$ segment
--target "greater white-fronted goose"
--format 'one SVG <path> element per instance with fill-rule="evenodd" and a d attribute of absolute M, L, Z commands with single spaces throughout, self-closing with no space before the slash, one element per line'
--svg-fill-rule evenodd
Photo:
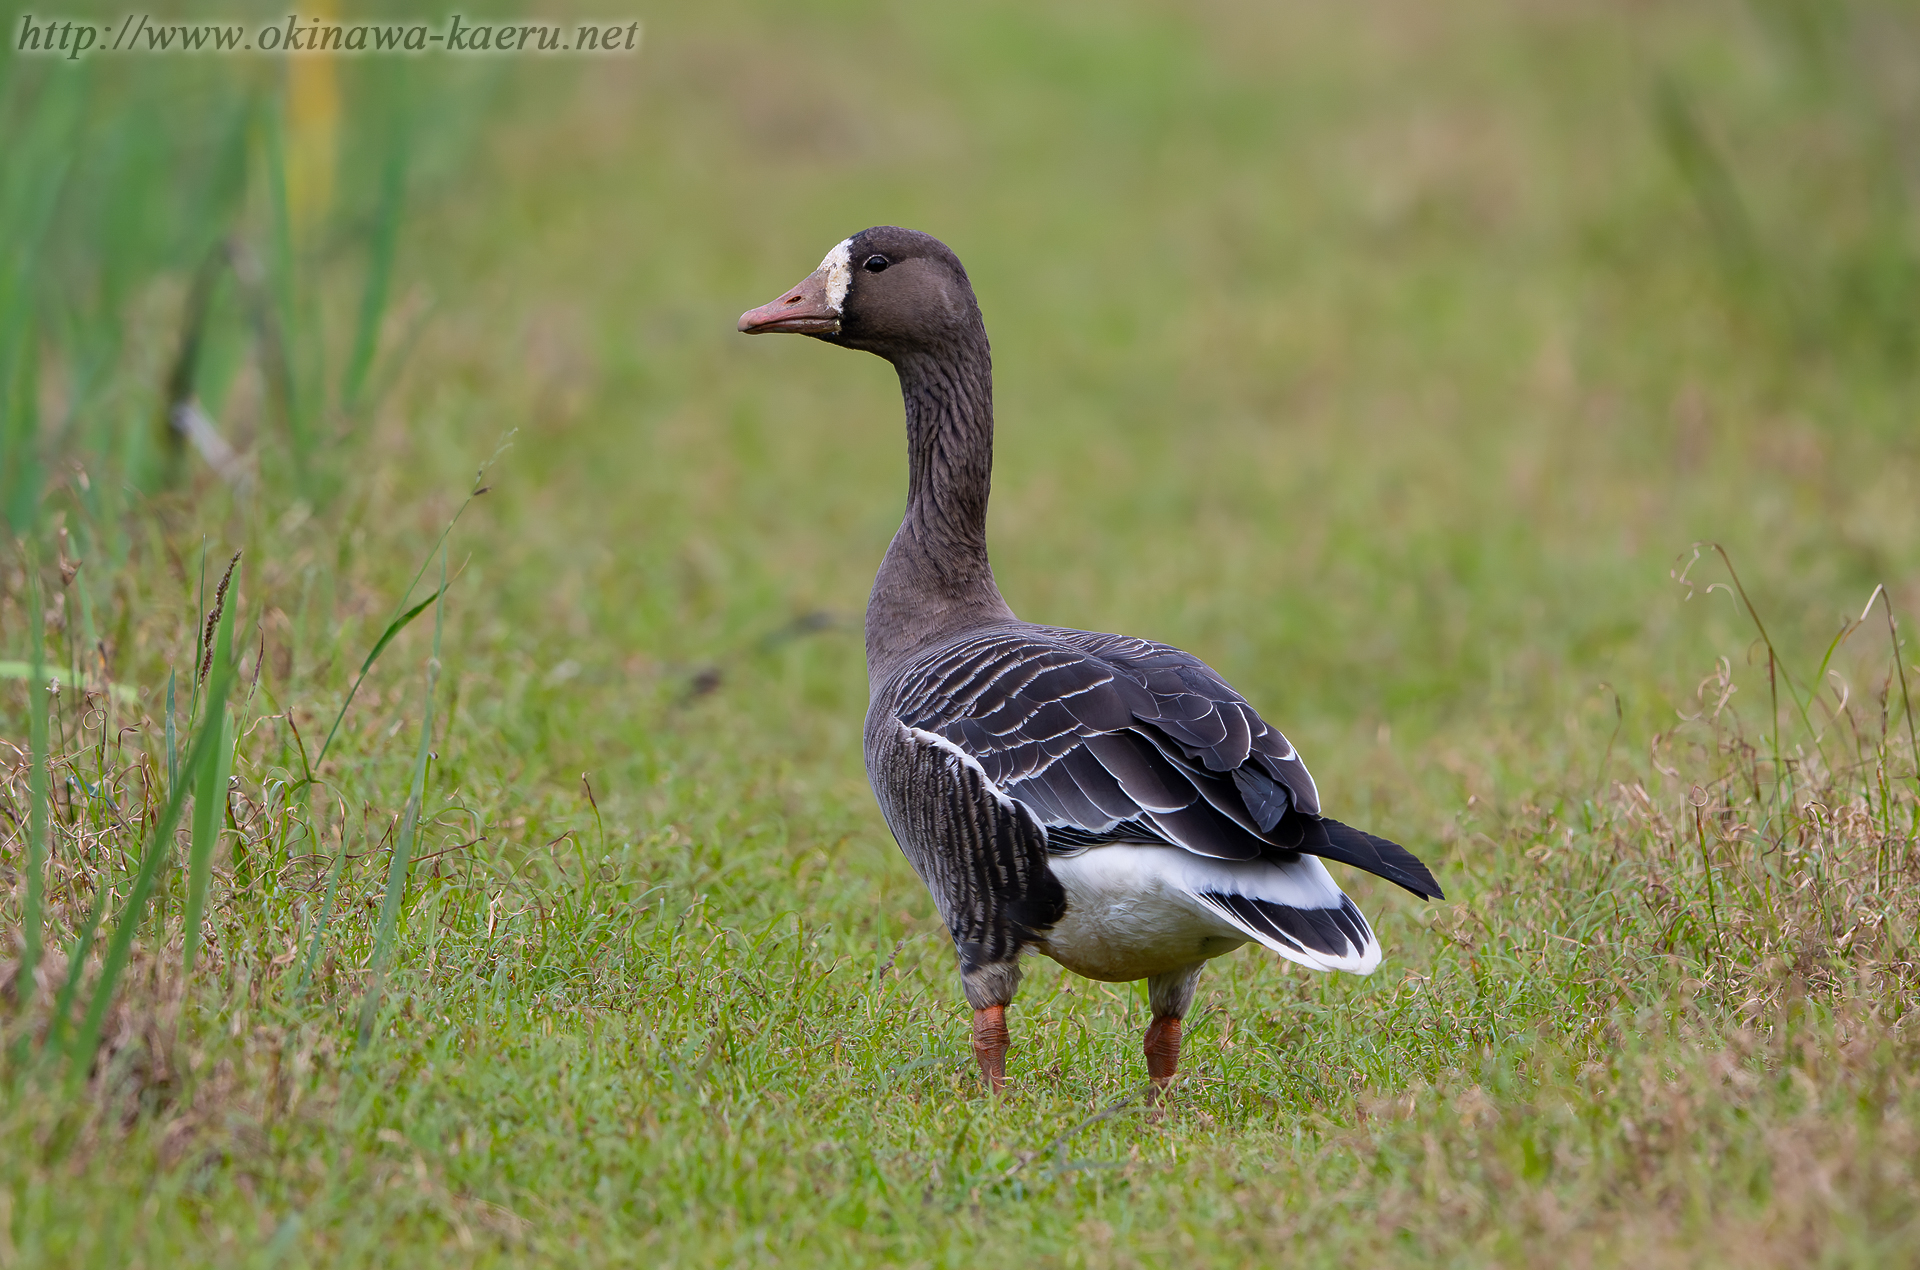
<path fill-rule="evenodd" d="M 1147 979 L 1152 1017 L 1143 1048 L 1156 1089 L 1175 1074 L 1181 1029 L 1203 963 L 1250 941 L 1314 969 L 1370 973 L 1381 949 L 1365 918 L 1329 875 L 1322 858 L 1362 868 L 1425 898 L 1443 896 L 1427 867 L 1402 847 L 1322 816 L 1314 782 L 1293 746 L 1216 673 L 1192 655 L 1148 640 L 1027 624 L 1002 599 L 989 564 L 985 529 L 992 459 L 991 350 L 968 274 L 947 246 L 920 231 L 876 226 L 839 243 L 801 284 L 738 320 L 742 333 L 792 332 L 885 357 L 897 371 L 905 405 L 910 481 L 905 517 L 880 565 L 865 623 L 871 699 L 865 727 L 866 766 L 881 809 L 905 855 L 927 886 L 956 944 L 965 994 L 974 1011 L 973 1046 L 982 1074 L 996 1092 L 1005 1085 L 1006 1009 L 1020 984 L 1022 952 L 1035 949 L 1085 977 L 1114 982 Z"/>

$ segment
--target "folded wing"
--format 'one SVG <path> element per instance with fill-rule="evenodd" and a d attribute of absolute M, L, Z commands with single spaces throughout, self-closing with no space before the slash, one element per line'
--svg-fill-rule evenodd
<path fill-rule="evenodd" d="M 1113 842 L 1171 845 L 1212 860 L 1286 862 L 1303 854 L 1333 859 L 1373 873 L 1423 897 L 1444 898 L 1427 867 L 1399 845 L 1322 817 L 1314 781 L 1291 744 L 1210 668 L 1189 654 L 1148 640 L 1051 628 L 1024 627 L 982 633 L 945 650 L 904 686 L 895 715 L 904 726 L 945 739 L 977 764 L 980 776 L 1002 795 L 1023 805 L 1046 833 L 1046 849 L 1057 854 Z M 1218 906 L 1249 934 L 1269 944 L 1290 936 L 1261 933 L 1275 920 L 1223 900 Z M 1320 942 L 1361 933 L 1345 931 L 1343 909 Z"/>

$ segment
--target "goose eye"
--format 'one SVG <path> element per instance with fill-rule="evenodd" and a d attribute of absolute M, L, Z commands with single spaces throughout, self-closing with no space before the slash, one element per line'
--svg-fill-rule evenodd
<path fill-rule="evenodd" d="M 863 266 L 869 272 L 877 273 L 886 269 L 890 263 L 884 256 L 875 254 L 866 259 Z"/>

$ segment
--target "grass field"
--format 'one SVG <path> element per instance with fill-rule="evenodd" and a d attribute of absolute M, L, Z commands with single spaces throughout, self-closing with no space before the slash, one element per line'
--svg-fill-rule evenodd
<path fill-rule="evenodd" d="M 1894 1266 L 1920 1264 L 1920 789 L 1915 740 L 1920 604 L 1920 17 L 1898 2 L 1579 3 L 796 5 L 722 2 L 651 11 L 637 58 L 0 61 L 0 496 L 11 530 L 0 587 L 0 1266 L 482 1264 Z M 1000 434 L 991 545 L 1002 590 L 1026 619 L 1162 638 L 1208 658 L 1303 750 L 1331 813 L 1404 842 L 1432 864 L 1450 899 L 1430 906 L 1342 870 L 1388 952 L 1372 977 L 1320 977 L 1243 949 L 1208 969 L 1169 1110 L 1143 1105 L 1145 994 L 1033 964 L 1015 1009 L 1008 1098 L 981 1093 L 948 938 L 874 808 L 861 765 L 861 606 L 904 497 L 897 387 L 879 361 L 732 329 L 847 234 L 879 222 L 933 231 L 967 262 L 995 344 Z M 164 420 L 192 401 L 234 452 L 179 442 Z"/>

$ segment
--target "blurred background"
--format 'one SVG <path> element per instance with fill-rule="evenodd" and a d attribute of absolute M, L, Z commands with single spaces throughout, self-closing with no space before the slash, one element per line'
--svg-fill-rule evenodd
<path fill-rule="evenodd" d="M 134 877 L 138 837 L 105 806 L 156 815 L 177 740 L 194 732 L 216 583 L 236 550 L 233 790 L 213 869 L 219 958 L 297 947 L 291 974 L 351 1015 L 389 874 L 379 847 L 413 809 L 429 898 L 465 849 L 507 894 L 543 896 L 604 876 L 627 909 L 577 918 L 604 935 L 678 896 L 745 923 L 799 910 L 853 945 L 936 928 L 871 803 L 860 761 L 863 603 L 905 497 L 897 385 L 884 364 L 799 339 L 747 340 L 733 326 L 859 228 L 893 222 L 937 234 L 966 262 L 994 341 L 999 432 L 990 543 L 1001 588 L 1024 619 L 1161 638 L 1207 658 L 1301 746 L 1334 813 L 1411 844 L 1451 878 L 1490 877 L 1636 781 L 1667 798 L 1721 778 L 1667 766 L 1725 740 L 1675 729 L 1729 701 L 1773 753 L 1844 732 L 1845 702 L 1892 727 L 1906 700 L 1883 617 L 1836 644 L 1880 585 L 1907 633 L 1920 608 L 1920 11 L 1894 0 L 1502 3 L 753 3 L 718 0 L 586 14 L 645 23 L 637 54 L 597 57 L 0 56 L 0 488 L 10 538 L 0 569 L 0 710 L 15 827 L 53 800 L 47 947 L 78 938 L 101 879 Z M 52 790 L 29 796 L 26 756 L 35 659 L 75 686 L 51 704 Z M 415 913 L 402 962 L 495 923 L 485 896 L 440 927 Z M 445 603 L 393 627 L 438 586 L 440 534 L 464 505 L 447 542 Z M 940 984 L 947 955 L 931 935 L 906 956 Z M 187 882 L 160 880 L 156 903 L 177 924 Z M 518 981 L 564 1000 L 573 971 Z M 593 825 L 602 861 L 565 855 Z M 1360 881 L 1369 913 L 1399 903 Z M 168 3 L 160 17 L 227 17 Z"/>
<path fill-rule="evenodd" d="M 263 533 L 279 610 L 313 616 L 291 648 L 409 570 L 475 467 L 517 429 L 488 501 L 461 530 L 474 558 L 449 617 L 470 655 L 607 690 L 727 651 L 815 610 L 853 626 L 902 497 L 897 408 L 886 368 L 801 343 L 737 338 L 730 318 L 806 272 L 829 245 L 872 222 L 916 225 L 947 239 L 974 275 L 996 348 L 1001 420 L 992 546 L 1009 599 L 1032 619 L 1145 632 L 1199 649 L 1283 718 L 1429 729 L 1558 718 L 1609 680 L 1647 720 L 1743 627 L 1724 599 L 1685 604 L 1667 574 L 1697 539 L 1722 541 L 1780 622 L 1819 642 L 1882 581 L 1907 612 L 1918 599 L 1912 388 L 1920 325 L 1914 16 L 1903 5 L 1758 0 L 1750 4 L 1504 6 L 1018 5 L 939 15 L 912 7 L 711 5 L 644 16 L 645 50 L 626 58 L 11 58 L 5 65 L 5 506 L 13 533 L 89 561 L 65 599 L 113 676 L 151 684 L 168 652 L 145 607 L 170 585 L 150 553 Z M 833 635 L 817 686 L 836 706 L 857 704 L 857 639 Z M 546 739 L 558 770 L 599 749 L 588 730 Z M 24 652 L 17 585 L 0 607 L 8 653 Z"/>

